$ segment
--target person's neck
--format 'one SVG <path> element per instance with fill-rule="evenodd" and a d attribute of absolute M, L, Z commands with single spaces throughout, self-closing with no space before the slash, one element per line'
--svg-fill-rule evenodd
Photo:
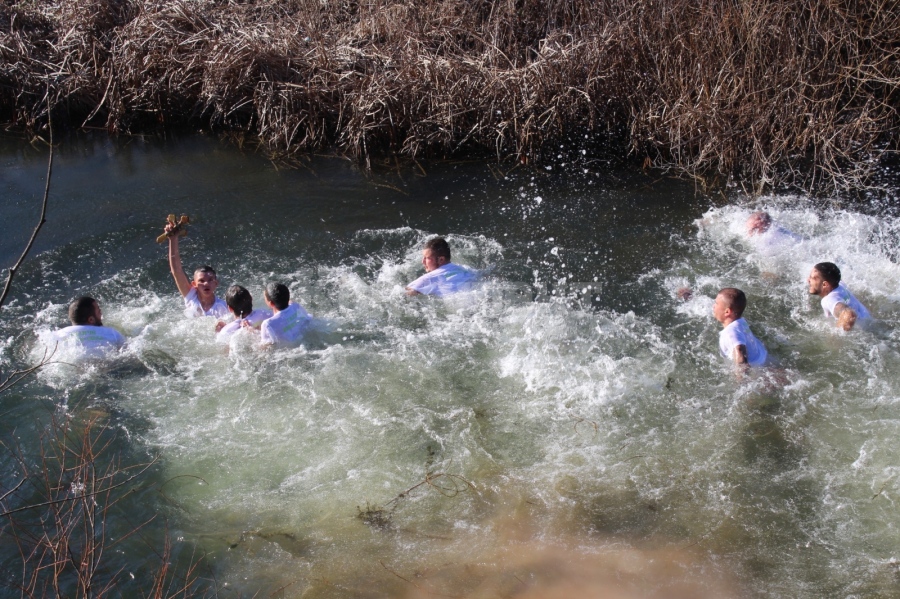
<path fill-rule="evenodd" d="M 723 319 L 721 323 L 724 329 L 725 328 L 727 327 L 731 324 L 735 322 L 741 318 L 739 317 L 728 317 L 724 319 Z"/>
<path fill-rule="evenodd" d="M 200 304 L 204 311 L 208 311 L 214 305 L 216 300 L 216 297 L 213 293 L 206 297 L 200 296 L 198 291 L 198 297 Z"/>

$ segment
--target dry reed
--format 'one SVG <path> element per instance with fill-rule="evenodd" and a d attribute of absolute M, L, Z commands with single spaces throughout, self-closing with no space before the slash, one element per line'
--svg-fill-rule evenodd
<path fill-rule="evenodd" d="M 49 86 L 56 121 L 133 132 L 171 126 L 198 127 L 255 138 L 277 158 L 332 147 L 365 160 L 386 152 L 416 158 L 489 150 L 499 158 L 541 161 L 550 147 L 575 135 L 601 139 L 647 163 L 705 178 L 712 174 L 736 177 L 759 188 L 787 185 L 829 189 L 865 186 L 883 156 L 897 150 L 900 14 L 897 1 L 796 3 L 779 0 L 733 0 L 724 2 L 603 0 L 546 1 L 382 0 L 323 2 L 316 0 L 47 0 L 6 0 L 0 4 L 0 117 L 11 125 L 37 130 L 46 122 L 45 93 Z"/>
<path fill-rule="evenodd" d="M 143 596 L 156 598 L 197 596 L 205 591 L 198 586 L 197 562 L 192 556 L 189 563 L 175 565 L 176 560 L 166 531 L 157 569 L 137 576 L 125 569 L 142 570 L 146 567 L 122 549 L 130 543 L 146 544 L 142 531 L 148 522 L 133 524 L 120 506 L 140 485 L 154 462 L 126 466 L 122 464 L 115 433 L 96 418 L 78 423 L 70 417 L 53 417 L 42 437 L 39 454 L 30 456 L 15 445 L 0 442 L 8 461 L 11 457 L 15 467 L 9 474 L 10 481 L 18 477 L 18 482 L 0 492 L 0 535 L 10 547 L 18 547 L 19 561 L 4 561 L 3 568 L 7 586 L 25 597 L 103 597 L 122 594 L 126 580 L 139 587 Z M 116 523 L 111 522 L 114 512 Z"/>

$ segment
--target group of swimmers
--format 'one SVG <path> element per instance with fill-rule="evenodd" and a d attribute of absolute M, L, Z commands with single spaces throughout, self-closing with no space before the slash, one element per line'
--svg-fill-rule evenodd
<path fill-rule="evenodd" d="M 723 356 L 732 360 L 740 369 L 767 365 L 768 357 L 766 348 L 753 334 L 742 316 L 747 304 L 747 298 L 742 290 L 735 288 L 723 288 L 717 294 L 713 308 L 714 318 L 724 326 L 719 337 L 720 350 Z M 832 262 L 820 262 L 813 267 L 807 279 L 809 293 L 819 297 L 826 317 L 836 319 L 838 326 L 849 332 L 859 320 L 871 319 L 869 312 L 842 283 L 840 269 Z M 802 239 L 773 222 L 770 215 L 765 212 L 754 212 L 747 220 L 746 227 L 748 235 L 768 244 L 794 243 Z M 684 299 L 690 298 L 690 291 L 684 288 L 677 293 Z"/>
<path fill-rule="evenodd" d="M 216 340 L 225 344 L 238 331 L 243 329 L 259 335 L 259 344 L 264 347 L 292 346 L 299 343 L 312 318 L 302 306 L 290 301 L 289 287 L 279 282 L 269 282 L 264 291 L 264 300 L 268 309 L 254 309 L 252 296 L 247 289 L 239 285 L 228 287 L 224 301 L 216 296 L 218 280 L 213 267 L 202 266 L 194 271 L 192 280 L 183 271 L 179 248 L 179 235 L 174 234 L 175 224 L 166 225 L 169 247 L 168 256 L 171 273 L 184 301 L 188 317 L 217 317 L 215 328 Z M 753 334 L 743 316 L 747 303 L 746 295 L 739 289 L 730 287 L 719 290 L 713 306 L 713 316 L 724 327 L 719 336 L 721 354 L 742 368 L 766 365 L 768 356 L 766 348 Z M 442 237 L 434 237 L 424 245 L 422 263 L 426 273 L 405 287 L 406 295 L 429 295 L 440 297 L 471 289 L 479 277 L 478 271 L 453 263 L 449 244 Z M 109 349 L 122 347 L 126 340 L 117 330 L 103 326 L 100 306 L 93 298 L 85 296 L 75 300 L 68 309 L 72 325 L 56 332 L 56 340 L 62 344 L 76 345 L 86 354 L 97 355 Z M 870 319 L 868 311 L 842 283 L 840 269 L 830 261 L 814 265 L 808 279 L 809 293 L 820 297 L 826 317 L 836 318 L 839 326 L 848 332 L 859 319 Z M 773 223 L 768 212 L 756 212 L 747 220 L 747 232 L 750 237 L 768 243 L 796 242 L 802 238 Z M 682 299 L 690 299 L 690 289 L 684 288 L 677 292 Z"/>
<path fill-rule="evenodd" d="M 264 301 L 268 309 L 254 309 L 252 295 L 244 286 L 231 285 L 226 292 L 224 301 L 216 296 L 218 280 L 215 270 L 207 265 L 197 268 L 190 280 L 183 269 L 179 249 L 179 236 L 174 223 L 168 223 L 165 229 L 168 236 L 168 256 L 171 273 L 185 304 L 185 314 L 189 317 L 216 317 L 215 334 L 217 342 L 227 344 L 235 333 L 243 329 L 259 335 L 259 344 L 263 347 L 280 347 L 298 345 L 313 318 L 299 303 L 290 301 L 290 290 L 281 282 L 269 282 L 264 291 Z M 55 341 L 62 346 L 76 348 L 83 356 L 96 357 L 125 345 L 125 337 L 114 329 L 103 325 L 101 309 L 98 302 L 90 296 L 82 296 L 73 301 L 69 308 L 69 318 L 72 325 L 55 332 Z M 445 239 L 438 237 L 430 240 L 425 245 L 422 262 L 426 273 L 410 283 L 405 290 L 407 295 L 430 295 L 440 297 L 470 289 L 479 277 L 478 271 L 453 263 L 449 245 Z"/>

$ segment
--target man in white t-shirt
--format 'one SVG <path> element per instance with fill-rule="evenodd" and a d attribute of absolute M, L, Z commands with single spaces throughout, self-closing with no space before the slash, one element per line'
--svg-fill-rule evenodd
<path fill-rule="evenodd" d="M 429 240 L 424 247 L 422 263 L 427 273 L 412 282 L 406 287 L 406 294 L 410 296 L 419 295 L 432 295 L 440 297 L 461 291 L 471 290 L 473 285 L 478 279 L 478 272 L 472 269 L 452 263 L 449 245 L 444 238 L 437 237 Z"/>
<path fill-rule="evenodd" d="M 765 347 L 751 332 L 748 325 L 742 316 L 747 304 L 746 296 L 743 291 L 735 288 L 723 288 L 718 293 L 713 308 L 713 316 L 724 326 L 719 336 L 720 350 L 723 356 L 733 361 L 738 368 L 745 370 L 749 367 L 763 366 L 766 362 L 768 355 Z"/>
<path fill-rule="evenodd" d="M 84 357 L 101 357 L 124 346 L 125 342 L 124 336 L 116 330 L 102 325 L 102 313 L 98 302 L 90 297 L 84 296 L 76 299 L 69 306 L 68 315 L 72 325 L 55 332 L 54 339 L 64 348 L 76 351 Z"/>
<path fill-rule="evenodd" d="M 751 214 L 746 223 L 747 235 L 754 246 L 764 253 L 769 253 L 786 250 L 803 241 L 802 237 L 773 222 L 771 217 L 767 212 L 759 211 Z"/>
<path fill-rule="evenodd" d="M 841 282 L 841 273 L 836 264 L 829 262 L 815 264 L 808 278 L 809 294 L 821 297 L 821 304 L 826 317 L 837 319 L 837 324 L 845 331 L 850 331 L 858 320 L 871 318 L 868 311 Z"/>
<path fill-rule="evenodd" d="M 299 304 L 290 302 L 290 291 L 286 285 L 276 282 L 270 282 L 264 292 L 264 298 L 267 305 L 275 314 L 263 322 L 260 329 L 262 346 L 289 346 L 298 344 L 312 319 L 309 313 Z"/>
<path fill-rule="evenodd" d="M 252 294 L 245 288 L 238 285 L 233 285 L 227 290 L 225 302 L 230 313 L 234 315 L 234 320 L 227 324 L 223 321 L 218 321 L 216 325 L 216 341 L 220 343 L 228 343 L 232 335 L 242 328 L 259 329 L 262 323 L 272 316 L 272 311 L 261 309 L 253 310 Z"/>
<path fill-rule="evenodd" d="M 168 234 L 169 250 L 168 254 L 171 273 L 179 291 L 183 295 L 185 306 L 185 313 L 188 317 L 211 316 L 224 319 L 229 313 L 226 303 L 215 295 L 218 282 L 215 270 L 208 265 L 202 266 L 193 272 L 193 280 L 188 279 L 183 269 L 179 249 L 179 234 Z M 176 225 L 168 222 L 165 228 L 166 233 L 170 233 Z"/>

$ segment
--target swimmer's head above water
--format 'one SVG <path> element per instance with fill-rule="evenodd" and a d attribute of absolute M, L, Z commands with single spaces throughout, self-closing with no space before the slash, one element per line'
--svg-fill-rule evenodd
<path fill-rule="evenodd" d="M 422 263 L 427 273 L 451 262 L 451 253 L 449 245 L 445 239 L 440 237 L 436 237 L 431 239 L 425 244 Z"/>
<path fill-rule="evenodd" d="M 68 311 L 68 316 L 73 325 L 102 326 L 102 312 L 98 303 L 94 298 L 87 296 L 82 296 L 73 301 L 70 305 Z"/>
<path fill-rule="evenodd" d="M 746 228 L 748 236 L 752 236 L 766 233 L 772 224 L 771 216 L 766 211 L 758 211 L 750 215 L 746 222 Z"/>

